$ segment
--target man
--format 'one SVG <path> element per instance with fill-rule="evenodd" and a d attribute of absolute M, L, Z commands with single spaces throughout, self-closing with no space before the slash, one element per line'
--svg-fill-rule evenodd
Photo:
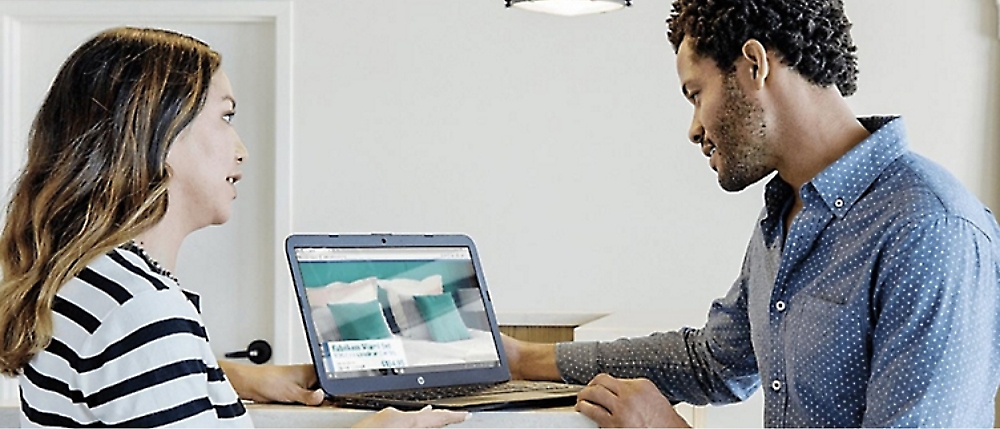
<path fill-rule="evenodd" d="M 689 137 L 709 159 L 723 189 L 737 192 L 777 171 L 765 188 L 765 204 L 751 237 L 741 274 L 726 295 L 712 304 L 705 327 L 603 343 L 534 344 L 504 339 L 515 378 L 556 379 L 590 384 L 579 396 L 577 409 L 603 426 L 686 426 L 670 403 L 721 404 L 745 400 L 763 383 L 765 426 L 993 426 L 993 400 L 1000 378 L 1000 339 L 998 335 L 1000 231 L 991 213 L 941 167 L 909 151 L 901 117 L 856 118 L 843 98 L 855 92 L 857 69 L 850 27 L 840 0 L 676 0 L 668 24 L 683 95 L 695 106 Z"/>

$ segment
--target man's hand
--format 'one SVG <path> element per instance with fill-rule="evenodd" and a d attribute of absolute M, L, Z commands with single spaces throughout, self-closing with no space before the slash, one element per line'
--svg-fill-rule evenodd
<path fill-rule="evenodd" d="M 690 427 L 686 421 L 676 413 L 673 407 L 652 382 L 645 378 L 633 379 L 618 379 L 605 374 L 599 374 L 579 393 L 576 410 L 593 420 L 601 427 Z"/>
<path fill-rule="evenodd" d="M 358 428 L 424 428 L 439 427 L 464 421 L 468 418 L 468 413 L 434 409 L 428 406 L 418 411 L 405 412 L 389 407 L 367 417 L 356 423 L 353 427 Z"/>
<path fill-rule="evenodd" d="M 254 365 L 244 364 L 228 361 L 219 362 L 240 398 L 260 403 L 278 402 L 283 403 L 299 403 L 309 405 L 320 405 L 324 399 L 324 395 L 321 389 L 311 390 L 310 388 L 316 385 L 317 380 L 314 368 L 312 364 L 288 365 Z"/>
<path fill-rule="evenodd" d="M 516 380 L 540 380 L 557 381 L 561 380 L 555 359 L 555 344 L 535 343 L 517 340 L 502 333 L 501 337 L 512 378 Z"/>

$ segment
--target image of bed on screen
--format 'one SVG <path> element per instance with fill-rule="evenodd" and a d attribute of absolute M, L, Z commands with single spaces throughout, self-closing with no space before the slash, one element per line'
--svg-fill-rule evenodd
<path fill-rule="evenodd" d="M 496 366 L 499 361 L 471 259 L 461 257 L 422 259 L 417 255 L 401 255 L 403 259 L 301 261 L 301 271 L 311 314 L 322 350 L 323 365 L 328 377 L 334 378 L 436 371 L 446 368 Z"/>

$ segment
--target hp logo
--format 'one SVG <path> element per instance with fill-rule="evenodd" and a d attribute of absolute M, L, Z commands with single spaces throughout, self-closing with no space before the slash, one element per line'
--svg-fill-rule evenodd
<path fill-rule="evenodd" d="M 423 385 L 425 384 L 425 380 L 422 376 L 418 376 L 417 378 L 417 382 L 419 385 Z"/>

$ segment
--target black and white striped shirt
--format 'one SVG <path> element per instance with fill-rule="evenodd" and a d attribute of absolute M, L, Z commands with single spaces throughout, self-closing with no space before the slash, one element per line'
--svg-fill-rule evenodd
<path fill-rule="evenodd" d="M 206 331 L 197 307 L 197 295 L 184 291 L 171 279 L 154 271 L 148 262 L 132 251 L 118 248 L 95 260 L 60 289 L 53 305 L 53 337 L 49 346 L 30 361 L 19 378 L 21 394 L 21 426 L 98 426 L 111 425 L 138 427 L 170 425 L 206 427 L 253 426 L 245 408 L 219 366 L 210 348 Z"/>

